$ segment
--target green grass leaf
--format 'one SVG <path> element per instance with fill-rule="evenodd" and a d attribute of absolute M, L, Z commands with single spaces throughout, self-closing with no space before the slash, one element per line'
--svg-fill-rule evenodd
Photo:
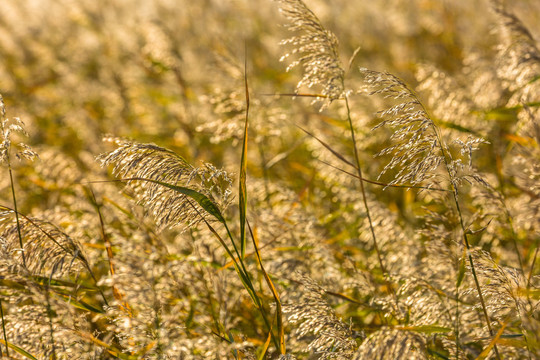
<path fill-rule="evenodd" d="M 191 198 L 197 202 L 205 211 L 216 218 L 220 223 L 225 223 L 225 219 L 223 217 L 219 208 L 215 205 L 213 201 L 209 199 L 206 195 L 191 189 L 184 187 L 171 184 L 157 180 L 150 179 L 146 178 L 136 178 L 125 178 L 119 180 L 123 180 L 130 181 L 137 180 L 150 182 L 158 184 L 185 195 Z"/>
<path fill-rule="evenodd" d="M 487 357 L 493 348 L 494 350 L 495 345 L 499 340 L 507 324 L 508 323 L 504 323 L 493 338 L 488 345 L 481 353 L 476 359 L 477 360 L 482 360 L 487 358 Z"/>
<path fill-rule="evenodd" d="M 9 342 L 3 341 L 5 340 L 0 339 L 0 343 L 1 343 L 10 348 L 21 355 L 28 359 L 37 360 L 37 358 L 25 350 Z"/>
<path fill-rule="evenodd" d="M 443 333 L 447 333 L 453 331 L 453 329 L 446 327 L 435 325 L 422 325 L 418 326 L 400 326 L 396 327 L 397 329 L 411 331 L 427 334 Z"/>
<path fill-rule="evenodd" d="M 94 306 L 89 304 L 82 300 L 78 300 L 68 295 L 58 292 L 53 292 L 54 295 L 71 305 L 79 309 L 95 313 L 98 313 L 103 314 L 104 312 L 103 310 Z"/>
<path fill-rule="evenodd" d="M 241 257 L 244 257 L 246 246 L 246 231 L 245 226 L 246 222 L 247 202 L 246 174 L 247 160 L 248 129 L 249 119 L 249 108 L 250 104 L 249 91 L 247 80 L 247 75 L 246 73 L 244 79 L 246 103 L 245 120 L 244 132 L 242 144 L 242 151 L 240 168 L 239 189 L 239 200 L 240 222 L 240 249 Z"/>

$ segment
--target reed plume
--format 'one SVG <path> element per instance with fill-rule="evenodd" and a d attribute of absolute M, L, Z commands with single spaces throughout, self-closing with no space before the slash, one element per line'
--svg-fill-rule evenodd
<path fill-rule="evenodd" d="M 14 273 L 20 270 L 28 270 L 30 274 L 46 276 L 60 276 L 66 273 L 77 272 L 81 267 L 80 261 L 87 263 L 82 247 L 79 242 L 73 239 L 57 226 L 48 221 L 29 217 L 21 217 L 18 223 L 14 218 L 13 211 L 4 211 L 0 217 L 0 239 L 2 239 L 2 248 L 4 256 L 10 258 Z M 24 240 L 24 248 L 20 250 L 19 241 L 19 231 Z M 26 265 L 23 269 L 22 253 L 25 253 Z"/>
<path fill-rule="evenodd" d="M 219 169 L 210 164 L 205 164 L 198 168 L 193 167 L 180 156 L 171 151 L 152 144 L 144 144 L 118 139 L 105 138 L 106 140 L 115 142 L 119 147 L 115 150 L 98 158 L 102 166 L 113 165 L 113 174 L 121 179 L 125 179 L 127 183 L 134 191 L 140 204 L 144 205 L 154 217 L 158 227 L 178 227 L 187 229 L 204 220 L 213 221 L 211 216 L 197 204 L 189 200 L 187 196 L 155 182 L 145 181 L 147 179 L 174 185 L 189 187 L 204 194 L 222 210 L 226 208 L 232 199 L 231 192 L 232 181 L 224 170 Z"/>
<path fill-rule="evenodd" d="M 315 338 L 307 345 L 307 350 L 311 350 L 320 355 L 318 359 L 332 359 L 341 360 L 350 359 L 357 346 L 351 328 L 340 319 L 336 315 L 334 310 L 324 298 L 326 290 L 308 277 L 301 275 L 301 282 L 304 288 L 304 291 L 301 298 L 292 303 L 288 304 L 284 307 L 284 312 L 289 314 L 288 318 L 289 322 L 299 325 L 293 333 L 300 338 L 308 336 Z"/>
<path fill-rule="evenodd" d="M 287 70 L 300 65 L 304 70 L 302 80 L 298 83 L 297 88 L 304 86 L 311 88 L 317 86 L 321 88 L 321 101 L 323 101 L 323 108 L 327 106 L 334 100 L 342 97 L 344 90 L 344 72 L 339 59 L 338 42 L 337 38 L 332 32 L 325 29 L 315 14 L 306 6 L 302 0 L 277 0 L 280 6 L 280 10 L 289 21 L 287 26 L 290 31 L 298 32 L 299 34 L 281 42 L 281 44 L 294 46 L 292 52 L 281 57 L 281 62 L 293 54 L 299 54 L 300 58 L 294 61 L 288 66 Z"/>

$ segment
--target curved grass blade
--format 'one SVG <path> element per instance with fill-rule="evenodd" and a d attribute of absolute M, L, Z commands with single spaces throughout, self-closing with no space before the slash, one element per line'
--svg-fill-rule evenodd
<path fill-rule="evenodd" d="M 253 232 L 249 222 L 247 222 L 248 227 L 252 240 L 255 250 L 258 262 L 264 277 L 273 295 L 276 306 L 276 316 L 277 326 L 279 341 L 279 346 L 280 354 L 285 355 L 286 351 L 284 337 L 284 327 L 283 322 L 282 307 L 279 295 L 270 277 L 263 266 L 261 258 L 256 239 Z M 272 336 L 272 329 L 270 329 L 270 333 Z"/>
<path fill-rule="evenodd" d="M 507 324 L 507 322 L 505 322 L 498 331 L 489 344 L 481 353 L 476 359 L 477 360 L 481 360 L 486 359 L 489 354 L 499 340 Z"/>
<path fill-rule="evenodd" d="M 212 226 L 208 223 L 203 216 L 203 221 L 207 226 L 208 228 L 217 239 L 226 251 L 230 258 L 232 259 L 234 267 L 243 285 L 248 292 L 251 298 L 259 308 L 260 301 L 257 296 L 256 292 L 252 284 L 241 258 L 236 258 L 230 249 L 222 238 Z M 223 223 L 232 242 L 236 252 L 238 256 L 238 252 L 234 244 L 232 236 L 228 228 L 226 221 L 223 218 Z M 193 206 L 197 212 L 199 210 L 190 202 L 191 206 Z"/>
<path fill-rule="evenodd" d="M 9 342 L 7 342 L 4 340 L 0 339 L 0 343 L 1 343 L 8 347 L 12 349 L 16 352 L 28 359 L 37 360 L 37 358 L 25 350 Z"/>
<path fill-rule="evenodd" d="M 30 277 L 33 281 L 41 285 L 45 285 L 47 284 L 50 286 L 64 287 L 75 288 L 94 291 L 100 291 L 97 287 L 90 286 L 77 283 L 66 280 L 56 279 L 35 275 Z"/>
<path fill-rule="evenodd" d="M 93 343 L 98 346 L 104 349 L 111 355 L 117 358 L 124 360 L 136 360 L 140 357 L 122 353 L 119 349 L 118 349 L 113 346 L 108 344 L 101 340 L 95 337 L 90 333 L 78 330 L 73 330 L 73 332 L 80 336 L 85 341 Z"/>
<path fill-rule="evenodd" d="M 234 338 L 230 331 L 227 331 L 227 333 L 228 339 L 230 344 L 234 344 L 235 342 Z M 235 359 L 238 360 L 239 358 L 239 354 L 237 349 L 233 349 L 232 352 Z"/>
<path fill-rule="evenodd" d="M 343 162 L 344 163 L 356 169 L 357 167 L 342 155 L 336 151 L 329 145 L 302 127 L 296 124 L 294 124 L 294 125 L 309 136 L 316 140 L 317 141 L 328 150 L 337 158 Z"/>
<path fill-rule="evenodd" d="M 59 298 L 69 304 L 79 309 L 95 313 L 97 313 L 101 314 L 105 313 L 103 310 L 96 307 L 90 304 L 89 304 L 82 300 L 77 300 L 72 297 L 72 296 L 59 292 L 53 290 L 53 295 Z"/>
<path fill-rule="evenodd" d="M 130 178 L 123 178 L 118 180 L 123 181 L 145 181 L 155 183 L 163 186 L 187 196 L 191 198 L 197 202 L 205 211 L 217 219 L 220 223 L 225 223 L 225 219 L 223 217 L 219 208 L 215 205 L 213 201 L 209 199 L 206 195 L 191 189 L 184 187 L 171 184 L 157 180 L 145 178 L 135 177 Z"/>
<path fill-rule="evenodd" d="M 258 355 L 258 360 L 264 360 L 270 343 L 272 338 L 273 333 L 271 328 L 270 331 L 266 340 L 261 349 L 261 352 L 259 356 Z"/>
<path fill-rule="evenodd" d="M 426 334 L 445 333 L 451 332 L 453 329 L 450 328 L 437 325 L 422 325 L 418 326 L 403 326 L 395 327 L 400 330 L 412 331 Z"/>
<path fill-rule="evenodd" d="M 101 235 L 103 240 L 107 255 L 109 266 L 109 271 L 112 278 L 115 274 L 114 259 L 114 253 L 113 253 L 111 241 L 105 230 L 105 222 L 101 210 L 101 204 L 99 204 L 95 195 L 91 187 L 87 187 L 87 194 L 98 215 L 99 220 L 100 224 Z M 123 294 L 116 286 L 113 281 L 111 286 L 114 298 L 121 304 L 121 309 L 126 312 L 129 317 L 133 317 L 133 313 L 131 307 L 124 298 Z"/>
<path fill-rule="evenodd" d="M 240 222 L 240 249 L 241 257 L 243 258 L 245 254 L 246 244 L 246 230 L 245 230 L 247 206 L 246 172 L 247 160 L 248 125 L 250 101 L 247 79 L 247 61 L 246 59 L 244 73 L 244 79 L 246 103 L 245 122 L 244 133 L 242 145 L 242 150 L 239 183 L 239 200 Z"/>
<path fill-rule="evenodd" d="M 3 337 L 5 342 L 7 343 L 7 338 L 5 326 L 5 320 L 4 315 L 2 302 L 0 297 L 0 313 L 2 324 Z M 6 348 L 6 354 L 9 358 L 9 351 L 7 345 Z M 0 357 L 2 357 L 2 351 L 0 348 Z"/>

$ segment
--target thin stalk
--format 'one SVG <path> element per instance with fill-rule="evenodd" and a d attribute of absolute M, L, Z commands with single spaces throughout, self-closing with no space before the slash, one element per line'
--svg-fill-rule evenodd
<path fill-rule="evenodd" d="M 250 297 L 259 311 L 267 328 L 271 331 L 272 327 L 269 321 L 265 310 L 260 299 L 257 294 L 244 263 L 237 246 L 225 220 L 221 222 L 224 226 L 227 232 L 227 234 L 232 244 L 237 257 L 233 253 L 218 233 L 208 222 L 191 201 L 187 201 L 198 213 L 202 220 L 224 248 L 229 256 L 233 261 L 234 267 L 244 286 Z M 272 336 L 272 338 L 277 349 L 280 348 L 279 340 Z"/>
<path fill-rule="evenodd" d="M 26 268 L 26 262 L 24 250 L 23 245 L 21 230 L 18 212 L 18 210 L 15 192 L 14 185 L 13 172 L 11 167 L 11 163 L 9 159 L 9 148 L 8 150 L 7 159 L 8 169 L 10 177 L 10 184 L 12 195 L 15 213 L 19 240 L 20 248 L 21 253 L 24 267 Z"/>
<path fill-rule="evenodd" d="M 244 257 L 247 243 L 246 234 L 247 195 L 247 186 L 246 188 L 247 170 L 248 132 L 249 119 L 250 101 L 247 73 L 247 43 L 245 43 L 244 74 L 245 100 L 246 102 L 245 117 L 244 132 L 242 144 L 242 148 L 239 178 L 239 201 L 240 223 L 240 245 L 241 259 Z"/>
<path fill-rule="evenodd" d="M 96 210 L 100 222 L 100 226 L 101 234 L 107 254 L 108 261 L 109 265 L 109 270 L 112 280 L 111 286 L 113 295 L 120 303 L 121 308 L 126 311 L 129 317 L 132 317 L 132 312 L 131 308 L 128 303 L 124 299 L 123 295 L 118 289 L 115 284 L 114 277 L 115 273 L 115 269 L 113 261 L 114 256 L 110 239 L 105 230 L 105 223 L 101 211 L 101 204 L 99 204 L 91 187 L 88 187 L 88 194 L 89 198 Z M 107 303 L 106 299 L 102 292 L 103 299 Z M 89 269 L 91 274 L 93 272 Z M 97 286 L 97 280 L 96 283 Z"/>
<path fill-rule="evenodd" d="M 505 215 L 507 219 L 513 246 L 517 256 L 520 270 L 522 275 L 525 276 L 525 269 L 521 253 L 518 246 L 517 241 L 517 234 L 515 230 L 513 218 L 506 204 L 506 197 L 503 186 L 505 182 L 501 174 L 501 178 L 499 181 L 501 185 L 500 196 L 499 200 L 503 208 Z M 528 301 L 530 302 L 529 294 L 527 294 Z"/>
<path fill-rule="evenodd" d="M 517 255 L 520 269 L 523 276 L 525 276 L 525 272 L 521 253 L 518 246 L 517 241 L 517 234 L 514 227 L 513 218 L 508 209 L 505 202 L 503 200 L 503 204 L 504 208 L 509 224 L 509 225 L 511 232 L 512 242 L 514 246 L 515 251 Z"/>
<path fill-rule="evenodd" d="M 257 243 L 255 236 L 249 222 L 246 218 L 246 222 L 252 239 L 258 262 L 267 284 L 271 291 L 276 305 L 276 313 L 277 329 L 279 338 L 279 342 L 280 346 L 279 349 L 281 354 L 285 356 L 286 350 L 284 335 L 284 329 L 282 317 L 282 306 L 279 294 L 276 289 L 269 275 L 266 271 L 263 265 L 262 260 Z M 270 332 L 272 337 L 274 337 L 271 327 Z"/>
<path fill-rule="evenodd" d="M 269 178 L 268 169 L 266 163 L 266 158 L 262 141 L 259 141 L 257 145 L 258 145 L 259 154 L 261 159 L 261 166 L 263 173 L 264 182 L 265 194 L 265 201 L 268 207 L 268 208 L 272 208 L 270 200 Z"/>
<path fill-rule="evenodd" d="M 450 192 L 450 190 L 437 188 L 433 188 L 422 186 L 405 185 L 389 184 L 377 181 L 370 180 L 362 177 L 362 181 L 366 182 L 370 184 L 387 187 L 399 188 L 412 189 L 418 189 L 434 191 Z M 333 168 L 350 176 L 357 178 L 359 176 L 352 173 L 331 164 L 323 160 L 317 159 L 322 163 Z"/>
<path fill-rule="evenodd" d="M 224 224 L 227 232 L 230 239 L 232 243 L 242 269 L 239 273 L 241 272 L 245 280 L 245 284 L 249 287 L 253 295 L 252 298 L 256 306 L 259 310 L 266 325 L 269 331 L 272 332 L 272 328 L 267 316 L 266 310 L 265 310 L 260 298 L 259 298 L 249 276 L 249 273 L 246 268 L 243 259 L 240 255 L 238 249 L 235 244 L 231 232 L 225 222 Z M 281 348 L 279 340 L 275 338 L 274 334 L 272 334 L 272 338 L 277 349 Z"/>
<path fill-rule="evenodd" d="M 431 121 L 431 126 L 436 136 L 440 148 L 446 171 L 450 181 L 450 190 L 452 191 L 454 203 L 457 211 L 461 230 L 463 243 L 466 247 L 467 251 L 467 255 L 471 269 L 471 271 L 479 297 L 483 313 L 491 338 L 495 337 L 489 318 L 476 271 L 470 250 L 470 243 L 467 236 L 467 233 L 463 218 L 463 214 L 461 210 L 458 197 L 458 192 L 454 180 L 455 180 L 451 173 L 449 161 L 450 157 L 447 153 L 443 145 L 442 137 L 438 128 L 432 120 Z M 429 119 L 433 119 L 432 118 L 422 102 L 418 100 L 418 98 L 415 93 L 405 85 L 404 85 L 410 93 L 416 97 L 420 106 Z M 501 359 L 497 346 L 494 344 L 493 348 L 495 352 L 497 359 Z"/>
<path fill-rule="evenodd" d="M 381 253 L 377 241 L 370 212 L 365 191 L 364 180 L 360 164 L 360 161 L 358 151 L 356 144 L 356 140 L 354 128 L 352 122 L 350 108 L 347 94 L 345 96 L 345 101 L 347 112 L 347 120 L 349 125 L 351 137 L 352 143 L 353 141 L 354 156 L 356 164 L 356 169 L 358 173 L 358 177 L 360 185 L 363 201 L 364 206 L 368 220 L 371 233 L 378 260 L 383 276 L 385 276 L 388 274 L 386 269 L 383 263 Z M 388 284 L 392 291 L 393 293 L 393 288 Z"/>
<path fill-rule="evenodd" d="M 527 291 L 527 293 L 530 288 L 532 275 L 533 275 L 534 269 L 538 255 L 539 251 L 539 246 L 538 241 L 537 241 L 535 253 L 533 257 L 533 258 L 529 273 L 527 277 L 527 288 L 526 286 Z"/>
<path fill-rule="evenodd" d="M 224 225 L 227 232 L 228 236 L 231 241 L 233 248 L 235 252 L 238 257 L 238 261 L 237 264 L 239 263 L 241 267 L 241 269 L 244 275 L 246 280 L 248 281 L 252 288 L 252 291 L 255 292 L 254 288 L 252 286 L 251 280 L 249 279 L 248 272 L 243 261 L 243 257 L 240 253 L 234 241 L 234 239 L 227 224 L 225 222 Z M 233 259 L 234 261 L 234 256 Z"/>
<path fill-rule="evenodd" d="M 504 208 L 505 213 L 507 218 L 511 233 L 512 242 L 518 258 L 521 273 L 525 278 L 525 269 L 523 263 L 522 257 L 517 243 L 517 234 L 515 230 L 514 225 L 513 218 L 504 200 L 505 196 L 502 188 L 501 190 L 502 199 L 500 200 Z M 529 360 L 531 359 L 531 352 L 527 335 L 527 331 L 523 328 L 523 333 L 528 354 Z M 527 300 L 530 306 L 532 306 L 532 304 L 529 292 L 529 278 L 527 282 L 526 292 Z M 518 301 L 514 298 L 515 303 L 518 310 L 518 315 L 521 323 L 523 324 L 523 319 L 521 311 L 520 312 Z M 536 251 L 535 255 L 538 253 Z M 538 251 L 538 248 L 535 250 Z"/>
<path fill-rule="evenodd" d="M 319 99 L 324 98 L 329 98 L 329 96 L 327 95 L 319 94 L 315 94 L 295 93 L 261 93 L 257 95 L 263 96 L 282 97 L 295 97 L 293 98 L 300 97 L 306 97 Z M 332 98 L 332 101 L 337 100 L 343 100 L 343 98 Z"/>
<path fill-rule="evenodd" d="M 517 243 L 517 233 L 515 232 L 512 215 L 506 205 L 506 201 L 505 186 L 507 182 L 504 178 L 504 174 L 502 172 L 501 154 L 496 153 L 496 147 L 494 143 L 492 152 L 494 152 L 495 161 L 497 164 L 496 169 L 496 173 L 499 183 L 499 188 L 500 196 L 499 200 L 504 210 L 508 223 L 511 233 L 511 237 L 514 248 L 517 255 L 519 264 L 519 268 L 523 276 L 525 276 L 525 268 L 523 263 L 522 256 Z M 501 146 L 500 141 L 496 141 L 496 145 Z M 510 143 L 507 147 L 508 152 L 510 149 Z M 529 297 L 527 293 L 528 301 L 530 302 Z"/>
<path fill-rule="evenodd" d="M 459 355 L 460 343 L 459 338 L 460 334 L 459 319 L 459 293 L 460 281 L 459 270 L 461 265 L 459 259 L 458 259 L 457 263 L 458 275 L 456 279 L 456 305 L 455 326 L 455 334 L 456 356 L 456 360 L 459 360 Z"/>
<path fill-rule="evenodd" d="M 346 93 L 344 97 L 347 111 L 347 119 L 349 126 L 351 137 L 353 143 L 354 155 L 356 166 L 354 166 L 357 170 L 364 206 L 368 220 L 370 229 L 380 268 L 389 293 L 391 294 L 394 300 L 396 308 L 395 309 L 397 314 L 399 309 L 397 295 L 390 281 L 388 272 L 383 263 L 381 253 L 378 244 L 368 204 L 364 183 L 364 179 L 361 168 L 359 155 L 356 143 L 356 140 L 354 128 L 352 121 L 349 103 Z M 344 84 L 342 88 L 345 88 Z"/>
<path fill-rule="evenodd" d="M 317 159 L 321 162 L 353 177 L 358 178 L 365 182 L 386 187 L 392 187 L 412 189 L 421 189 L 437 191 L 450 192 L 450 190 L 440 188 L 432 187 L 415 186 L 411 185 L 405 185 L 389 184 L 371 180 L 364 178 L 360 177 L 345 170 L 334 166 L 323 160 Z M 333 155 L 339 160 L 357 170 L 359 168 L 352 163 L 335 150 L 329 145 L 305 129 L 295 123 L 294 125 L 298 128 L 325 147 Z"/>
<path fill-rule="evenodd" d="M 163 359 L 163 346 L 161 340 L 160 331 L 162 327 L 161 325 L 160 310 L 160 304 L 157 296 L 155 286 L 156 280 L 152 275 L 152 283 L 153 281 L 152 288 L 153 302 L 154 318 L 154 322 L 156 341 L 156 345 L 157 359 L 159 360 Z"/>
<path fill-rule="evenodd" d="M 6 354 L 9 359 L 9 353 L 8 344 L 5 326 L 5 321 L 2 303 L 1 298 L 0 299 L 0 312 L 2 323 L 2 327 L 4 340 L 6 348 Z M 1 350 L 0 351 L 0 357 L 3 357 L 3 354 Z"/>
<path fill-rule="evenodd" d="M 46 304 L 47 315 L 49 320 L 48 326 L 49 324 L 50 337 L 52 349 L 52 355 L 51 353 L 50 358 L 51 360 L 55 360 L 57 359 L 55 342 L 54 337 L 53 315 L 53 312 L 50 301 L 49 289 L 50 285 L 50 281 L 52 277 L 52 273 L 51 276 L 49 280 L 49 282 L 45 288 Z"/>
<path fill-rule="evenodd" d="M 489 317 L 483 296 L 470 250 L 470 243 L 468 239 L 462 213 L 459 202 L 457 189 L 455 185 L 453 176 L 451 174 L 450 165 L 448 161 L 449 158 L 444 148 L 441 136 L 436 125 L 432 122 L 431 125 L 436 135 L 440 147 L 446 170 L 450 180 L 450 184 L 456 209 L 458 216 L 461 229 L 463 243 L 464 243 L 467 249 L 467 255 L 475 284 L 479 297 L 484 317 L 486 321 L 490 336 L 493 338 L 494 334 Z M 497 346 L 494 344 L 493 348 L 495 352 L 497 359 L 501 359 Z M 427 115 L 427 111 L 424 107 L 424 110 Z"/>

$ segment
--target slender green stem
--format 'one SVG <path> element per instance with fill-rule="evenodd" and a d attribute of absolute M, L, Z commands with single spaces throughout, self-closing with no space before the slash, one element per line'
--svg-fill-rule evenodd
<path fill-rule="evenodd" d="M 483 296 L 470 250 L 470 243 L 467 236 L 467 233 L 463 218 L 463 214 L 460 207 L 457 188 L 455 185 L 455 179 L 450 168 L 450 164 L 449 162 L 450 156 L 445 149 L 439 129 L 432 119 L 431 121 L 431 126 L 438 141 L 445 167 L 450 183 L 450 188 L 452 192 L 455 205 L 459 220 L 462 236 L 463 243 L 466 247 L 467 251 L 467 255 L 471 269 L 471 271 L 479 297 L 484 317 L 491 337 L 493 338 L 494 334 L 489 317 Z M 426 115 L 430 120 L 432 118 L 427 110 L 414 92 L 405 85 L 404 85 L 410 93 L 414 95 L 417 99 L 419 104 Z M 501 359 L 496 343 L 492 349 L 494 349 L 497 359 Z"/>
<path fill-rule="evenodd" d="M 282 307 L 279 295 L 269 275 L 266 271 L 263 265 L 262 260 L 255 236 L 249 222 L 246 218 L 246 221 L 253 244 L 257 259 L 262 272 L 275 300 L 276 308 L 276 313 L 277 329 L 279 336 L 279 349 L 281 354 L 284 355 L 286 352 L 284 337 L 284 330 L 282 316 Z M 272 330 L 270 327 L 271 336 L 274 337 Z"/>
<path fill-rule="evenodd" d="M 262 141 L 257 142 L 259 153 L 261 160 L 261 166 L 263 173 L 264 182 L 265 196 L 265 201 L 269 209 L 273 208 L 272 207 L 270 200 L 269 178 L 268 169 L 266 165 L 266 158 L 264 148 Z"/>
<path fill-rule="evenodd" d="M 352 121 L 349 103 L 347 94 L 345 97 L 345 101 L 347 112 L 347 119 L 349 126 L 351 137 L 353 143 L 354 155 L 359 182 L 362 195 L 363 201 L 364 206 L 368 220 L 371 233 L 378 260 L 383 276 L 387 276 L 387 271 L 383 263 L 381 254 L 379 246 L 377 240 L 368 204 L 367 199 L 364 183 L 364 179 L 362 173 L 358 151 L 356 141 L 355 133 Z"/>
<path fill-rule="evenodd" d="M 458 192 L 454 182 L 454 178 L 451 171 L 449 162 L 449 157 L 443 145 L 442 138 L 435 124 L 432 122 L 431 124 L 438 141 L 445 166 L 445 168 L 448 174 L 454 201 L 459 220 L 463 242 L 467 249 L 467 255 L 475 284 L 479 297 L 479 298 L 490 336 L 493 337 L 494 333 L 491 324 L 478 278 L 470 250 L 471 249 L 463 219 L 463 215 L 460 206 L 458 196 Z M 501 359 L 497 346 L 494 344 L 493 348 L 495 352 L 497 359 Z M 427 110 L 424 109 L 427 115 Z"/>
<path fill-rule="evenodd" d="M 5 326 L 5 321 L 2 303 L 1 298 L 0 299 L 0 312 L 2 323 L 2 327 L 4 340 L 6 348 L 6 354 L 9 359 L 9 353 L 8 344 Z M 2 352 L 0 349 L 0 357 L 3 357 Z"/>
<path fill-rule="evenodd" d="M 9 158 L 9 153 L 8 151 L 7 159 L 8 169 L 10 177 L 10 182 L 13 201 L 17 226 L 18 235 L 21 253 L 24 267 L 27 268 L 25 254 L 24 250 L 20 223 L 19 219 L 18 210 L 14 186 L 14 182 L 13 173 L 11 166 L 11 164 Z"/>
<path fill-rule="evenodd" d="M 269 331 L 271 331 L 272 328 L 267 316 L 266 310 L 265 310 L 261 300 L 257 294 L 252 282 L 249 276 L 249 272 L 247 270 L 245 266 L 243 257 L 241 257 L 237 247 L 235 243 L 232 235 L 225 221 L 224 224 L 225 227 L 229 238 L 230 238 L 231 242 L 238 257 L 238 261 L 241 267 L 239 274 L 244 278 L 245 284 L 249 287 L 249 291 L 253 294 L 252 298 L 255 304 L 261 313 L 263 319 Z M 277 349 L 281 348 L 279 342 L 275 337 L 272 332 L 272 338 Z"/>
<path fill-rule="evenodd" d="M 245 101 L 246 101 L 245 117 L 244 132 L 242 144 L 242 148 L 239 178 L 239 201 L 240 223 L 240 251 L 241 255 L 240 260 L 244 257 L 247 243 L 246 228 L 247 200 L 247 190 L 246 186 L 247 170 L 248 132 L 249 121 L 250 99 L 248 82 L 247 71 L 247 42 L 245 45 L 244 72 Z M 231 241 L 233 240 L 231 236 Z"/>
<path fill-rule="evenodd" d="M 248 281 L 252 288 L 252 290 L 255 295 L 255 290 L 252 286 L 251 280 L 248 275 L 249 273 L 246 268 L 242 257 L 234 241 L 234 239 L 226 222 L 224 223 L 223 223 L 228 235 L 229 239 L 230 239 L 233 246 L 235 252 L 238 257 L 238 263 L 240 264 L 242 272 L 244 273 L 246 281 Z"/>
<path fill-rule="evenodd" d="M 364 206 L 368 220 L 374 246 L 384 281 L 387 287 L 388 293 L 390 293 L 394 300 L 396 313 L 399 311 L 397 295 L 390 281 L 388 272 L 383 262 L 381 252 L 378 244 L 368 203 L 364 183 L 364 179 L 361 168 L 359 155 L 356 143 L 356 138 L 354 128 L 352 121 L 348 97 L 345 93 L 345 101 L 347 112 L 347 119 L 353 144 L 354 156 L 356 165 L 355 167 L 357 171 Z"/>
<path fill-rule="evenodd" d="M 456 279 L 456 305 L 455 326 L 455 335 L 456 355 L 456 360 L 459 360 L 459 355 L 460 343 L 459 338 L 460 334 L 459 321 L 459 296 L 460 278 L 459 273 L 460 265 L 460 261 L 458 260 L 457 262 L 458 276 Z"/>
<path fill-rule="evenodd" d="M 438 188 L 434 188 L 425 186 L 401 185 L 384 183 L 383 182 L 375 181 L 364 178 L 361 180 L 370 184 L 387 187 L 399 188 L 412 189 L 417 189 L 434 191 L 451 192 L 450 190 Z M 352 177 L 359 178 L 358 176 L 350 172 L 333 165 L 323 160 L 318 160 L 326 165 L 331 167 Z"/>
<path fill-rule="evenodd" d="M 51 306 L 50 299 L 49 289 L 50 285 L 50 280 L 49 278 L 49 283 L 47 283 L 45 288 L 46 304 L 47 315 L 49 320 L 49 324 L 48 322 L 49 327 L 50 335 L 52 350 L 50 357 L 51 360 L 55 360 L 57 359 L 55 342 L 54 337 L 53 315 L 53 311 Z M 51 273 L 51 277 L 52 279 L 52 275 Z"/>
<path fill-rule="evenodd" d="M 533 275 L 534 270 L 538 256 L 539 250 L 540 240 L 537 240 L 535 253 L 534 254 L 530 269 L 529 273 L 527 277 L 527 288 L 526 286 L 527 291 L 527 293 L 530 288 L 532 275 Z"/>
<path fill-rule="evenodd" d="M 216 237 L 220 243 L 224 248 L 229 256 L 233 261 L 234 267 L 244 286 L 257 308 L 260 312 L 264 322 L 270 333 L 272 328 L 262 302 L 257 294 L 243 260 L 237 247 L 231 232 L 225 220 L 221 222 L 224 226 L 231 243 L 232 243 L 236 257 L 225 242 L 213 227 L 208 222 L 192 202 L 188 200 L 189 204 L 195 209 L 203 221 L 209 229 Z M 272 334 L 272 338 L 277 349 L 280 348 L 279 340 Z"/>

